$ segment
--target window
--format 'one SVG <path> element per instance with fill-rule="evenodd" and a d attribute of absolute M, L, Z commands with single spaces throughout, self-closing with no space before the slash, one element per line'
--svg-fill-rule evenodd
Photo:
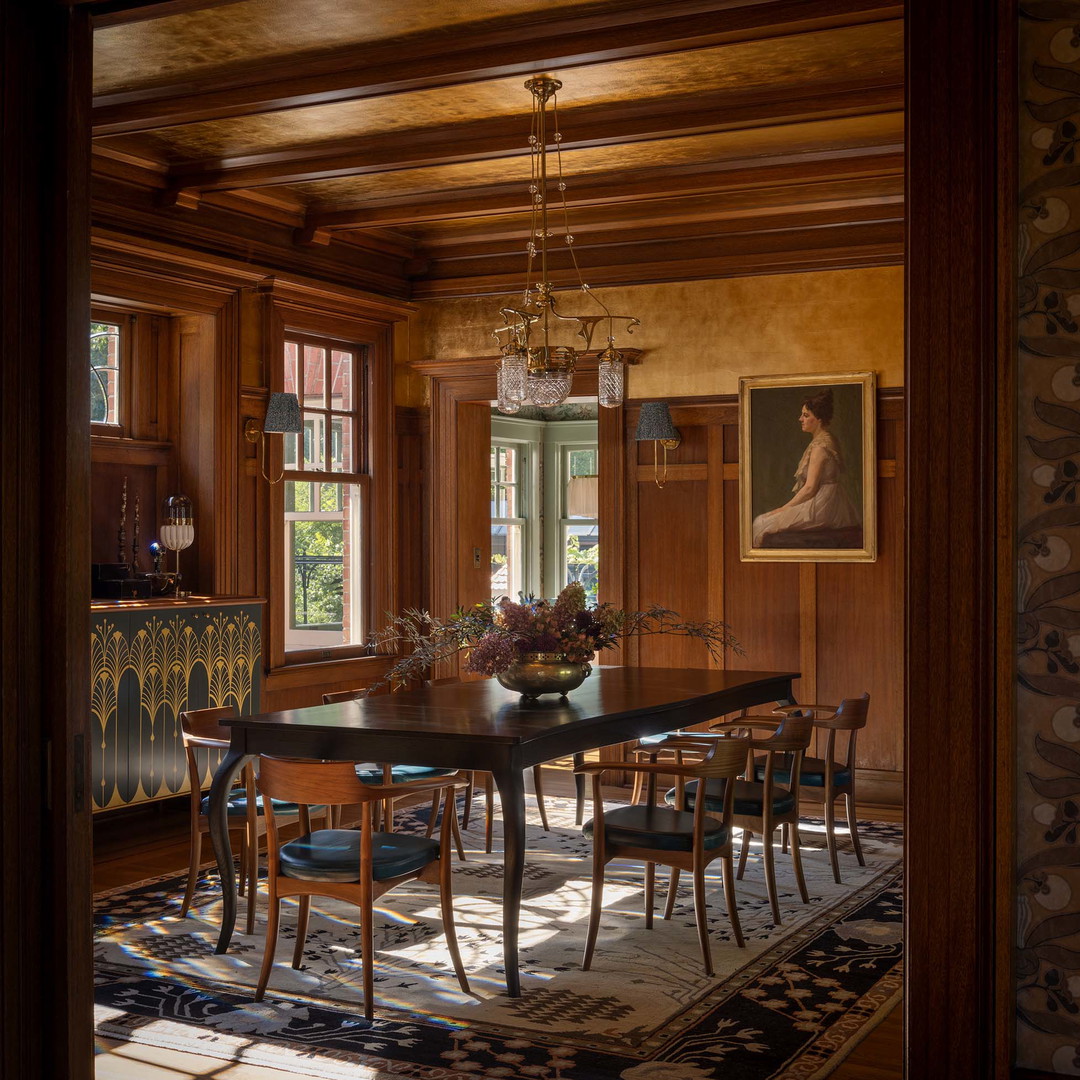
<path fill-rule="evenodd" d="M 121 423 L 121 357 L 124 344 L 123 337 L 127 328 L 124 321 L 103 316 L 90 323 L 90 423 L 118 427 Z"/>
<path fill-rule="evenodd" d="M 599 558 L 597 447 L 562 447 L 561 475 L 565 480 L 561 487 L 562 506 L 560 515 L 561 559 L 560 589 L 571 582 L 578 581 L 582 583 L 590 600 L 595 601 L 597 597 Z"/>
<path fill-rule="evenodd" d="M 506 595 L 515 600 L 526 589 L 525 544 L 526 505 L 524 456 L 520 445 L 493 443 L 491 448 L 491 593 L 494 600 Z"/>
<path fill-rule="evenodd" d="M 283 436 L 284 467 L 285 651 L 294 655 L 309 651 L 326 658 L 332 649 L 362 646 L 368 635 L 365 569 L 365 506 L 367 495 L 365 409 L 366 366 L 364 348 L 306 335 L 287 333 L 284 348 L 284 391 L 298 394 L 303 414 L 303 434 Z"/>

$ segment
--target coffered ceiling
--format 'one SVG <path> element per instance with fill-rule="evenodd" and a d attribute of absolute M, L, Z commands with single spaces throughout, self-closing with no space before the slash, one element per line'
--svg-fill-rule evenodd
<path fill-rule="evenodd" d="M 121 202 L 128 187 L 153 191 L 157 208 L 173 222 L 223 212 L 285 225 L 298 252 L 318 246 L 345 256 L 376 253 L 408 282 L 405 292 L 419 298 L 503 291 L 516 285 L 528 228 L 529 109 L 525 78 L 547 72 L 563 81 L 558 100 L 563 164 L 579 261 L 595 281 L 639 281 L 698 276 L 819 265 L 870 265 L 898 261 L 903 251 L 903 5 L 863 0 L 435 0 L 170 0 L 131 2 L 101 8 L 95 19 L 94 159 L 101 204 Z"/>

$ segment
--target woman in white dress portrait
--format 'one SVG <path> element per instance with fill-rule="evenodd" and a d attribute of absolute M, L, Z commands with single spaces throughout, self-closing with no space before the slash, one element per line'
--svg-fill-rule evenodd
<path fill-rule="evenodd" d="M 798 421 L 803 432 L 812 436 L 796 469 L 792 497 L 781 506 L 756 516 L 753 521 L 753 544 L 755 548 L 763 546 L 769 537 L 779 533 L 829 529 L 848 529 L 862 525 L 859 513 L 840 481 L 844 465 L 839 443 L 829 429 L 834 409 L 832 388 L 827 388 L 803 402 Z"/>

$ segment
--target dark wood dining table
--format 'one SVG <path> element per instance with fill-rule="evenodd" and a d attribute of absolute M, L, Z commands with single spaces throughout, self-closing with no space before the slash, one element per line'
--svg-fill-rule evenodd
<path fill-rule="evenodd" d="M 209 811 L 212 844 L 221 877 L 224 913 L 216 952 L 228 950 L 237 912 L 234 871 L 228 836 L 227 796 L 242 765 L 259 754 L 318 759 L 392 762 L 491 772 L 500 795 L 504 835 L 503 934 L 506 983 L 509 996 L 519 996 L 518 930 L 525 856 L 525 769 L 554 759 L 703 722 L 735 711 L 772 702 L 791 703 L 793 672 L 674 669 L 601 666 L 567 700 L 549 696 L 531 702 L 489 680 L 442 685 L 339 703 L 222 720 L 231 730 L 231 744 L 215 773 L 211 789 Z"/>

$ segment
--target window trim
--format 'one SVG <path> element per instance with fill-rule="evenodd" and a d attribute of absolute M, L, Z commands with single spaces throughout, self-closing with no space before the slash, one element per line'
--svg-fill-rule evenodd
<path fill-rule="evenodd" d="M 545 595 L 557 595 L 565 575 L 565 552 L 562 544 L 563 526 L 569 524 L 585 524 L 593 519 L 571 519 L 565 517 L 566 451 L 578 449 L 592 449 L 597 451 L 598 473 L 601 459 L 598 420 L 569 421 L 549 421 L 545 428 L 544 454 L 545 460 L 544 493 L 544 585 Z M 599 531 L 600 520 L 599 514 L 595 522 Z"/>
<path fill-rule="evenodd" d="M 128 437 L 131 429 L 131 407 L 132 403 L 134 339 L 136 328 L 136 314 L 122 309 L 93 304 L 90 314 L 90 323 L 105 323 L 120 326 L 120 339 L 118 380 L 119 401 L 116 423 L 90 421 L 91 438 L 123 439 Z"/>
<path fill-rule="evenodd" d="M 543 491 L 543 456 L 544 422 L 514 417 L 492 416 L 489 445 L 514 445 L 519 447 L 522 474 L 519 493 L 521 500 L 519 507 L 524 524 L 523 535 L 523 586 L 526 593 L 531 592 L 539 596 L 543 596 Z"/>
<path fill-rule="evenodd" d="M 286 337 L 317 338 L 359 352 L 364 375 L 356 380 L 354 392 L 362 430 L 355 433 L 357 460 L 367 471 L 347 473 L 284 471 L 282 483 L 272 485 L 266 498 L 268 565 L 264 580 L 269 602 L 266 647 L 267 677 L 304 667 L 342 663 L 376 655 L 366 643 L 285 651 L 286 601 L 283 573 L 285 561 L 284 480 L 356 483 L 361 487 L 363 549 L 361 602 L 366 627 L 373 630 L 384 612 L 397 610 L 395 499 L 393 465 L 394 406 L 393 399 L 393 321 L 370 320 L 294 304 L 270 295 L 265 311 L 268 355 L 283 359 L 268 366 L 268 392 L 281 392 L 284 388 L 284 349 Z M 267 447 L 270 475 L 283 466 L 283 440 L 271 440 Z"/>

